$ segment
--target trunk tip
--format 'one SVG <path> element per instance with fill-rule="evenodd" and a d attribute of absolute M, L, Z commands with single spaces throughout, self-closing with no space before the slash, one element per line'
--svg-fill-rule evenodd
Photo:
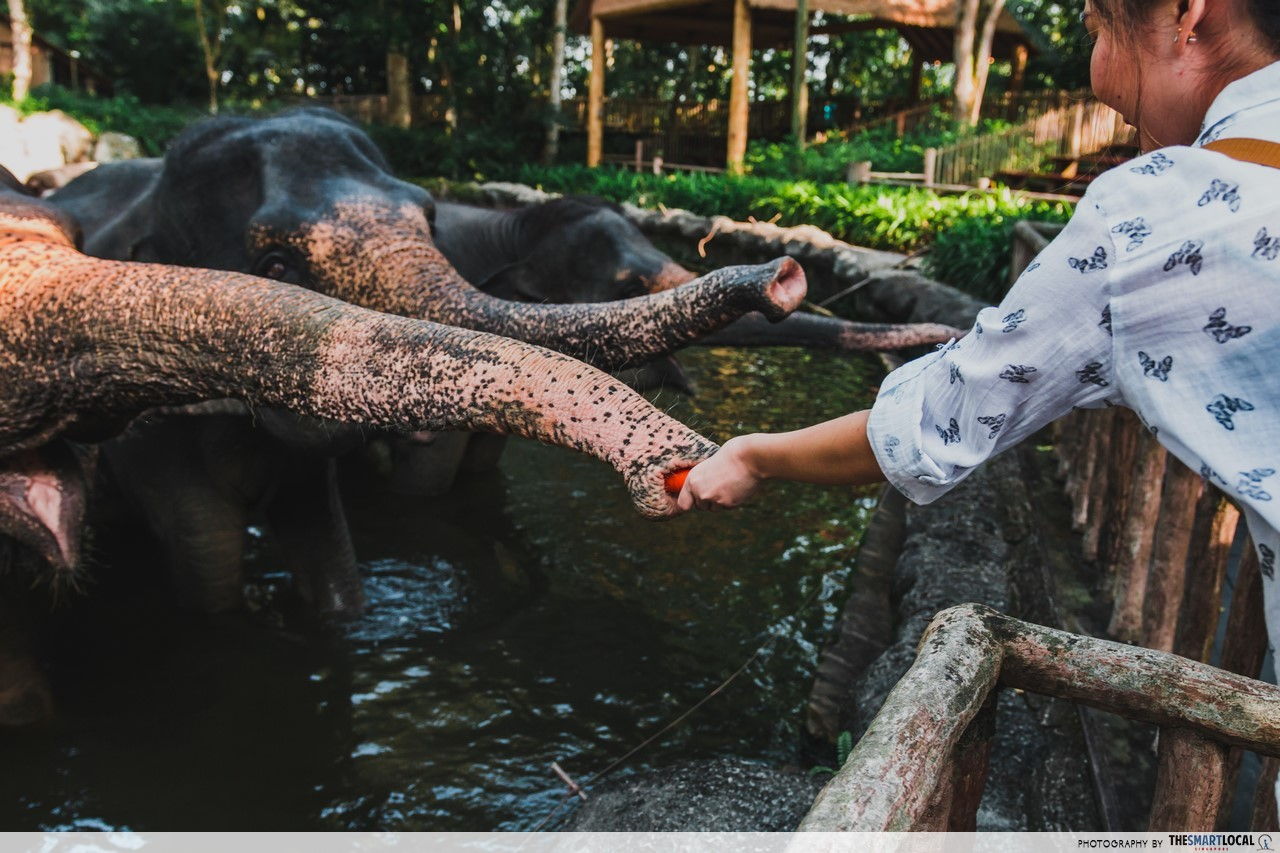
<path fill-rule="evenodd" d="M 767 313 L 768 318 L 775 322 L 785 318 L 800 306 L 807 294 L 807 283 L 804 271 L 798 262 L 789 257 L 782 257 L 773 262 L 774 269 L 772 281 L 767 285 L 765 294 L 773 310 Z"/>

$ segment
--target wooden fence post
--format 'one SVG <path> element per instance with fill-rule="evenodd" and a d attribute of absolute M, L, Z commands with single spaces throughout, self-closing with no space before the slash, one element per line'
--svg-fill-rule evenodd
<path fill-rule="evenodd" d="M 1280 759 L 1266 756 L 1263 760 L 1262 770 L 1259 775 L 1258 786 L 1255 792 L 1252 819 L 1250 825 L 1251 830 L 1261 832 L 1280 832 L 1280 817 L 1277 813 L 1276 785 L 1278 772 L 1280 768 Z"/>
<path fill-rule="evenodd" d="M 1212 831 L 1223 802 L 1227 778 L 1226 768 L 1227 748 L 1189 729 L 1165 727 L 1159 731 L 1159 761 L 1153 803 L 1148 826 L 1148 832 Z"/>
<path fill-rule="evenodd" d="M 1143 634 L 1142 645 L 1164 651 L 1173 651 L 1177 628 L 1177 623 L 1187 579 L 1187 564 L 1199 495 L 1204 486 L 1197 474 L 1183 464 L 1171 459 L 1167 467 L 1160 502 L 1160 517 L 1155 534 L 1155 543 L 1143 609 Z"/>
<path fill-rule="evenodd" d="M 929 147 L 924 150 L 923 171 L 924 177 L 923 182 L 925 187 L 933 187 L 936 183 L 936 170 L 938 154 L 937 148 Z"/>
<path fill-rule="evenodd" d="M 1159 499 L 1161 495 L 1168 452 L 1144 430 L 1137 435 L 1138 448 L 1126 502 L 1125 517 L 1116 551 L 1119 560 L 1115 566 L 1113 608 L 1108 633 L 1112 638 L 1127 642 L 1137 642 L 1141 636 L 1144 604 L 1154 540 L 1160 509 Z"/>
<path fill-rule="evenodd" d="M 846 179 L 849 184 L 864 184 L 869 182 L 871 169 L 872 165 L 871 161 L 857 161 L 849 164 L 846 171 Z"/>
<path fill-rule="evenodd" d="M 637 174 L 643 172 L 644 154 L 644 149 L 645 145 L 643 140 L 636 140 L 634 151 L 634 169 Z"/>
<path fill-rule="evenodd" d="M 1179 655 L 1204 662 L 1209 660 L 1220 613 L 1219 603 L 1230 550 L 1239 520 L 1239 511 L 1215 488 L 1206 484 L 1197 505 L 1186 571 L 1187 575 L 1184 593 L 1180 606 L 1174 652 Z"/>

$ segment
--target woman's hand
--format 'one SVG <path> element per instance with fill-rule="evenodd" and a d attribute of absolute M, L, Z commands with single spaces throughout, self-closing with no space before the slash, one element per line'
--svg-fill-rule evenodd
<path fill-rule="evenodd" d="M 753 435 L 735 437 L 727 441 L 715 455 L 700 463 L 691 470 L 677 499 L 680 510 L 699 509 L 725 509 L 740 506 L 756 492 L 765 478 L 757 471 L 752 459 Z"/>

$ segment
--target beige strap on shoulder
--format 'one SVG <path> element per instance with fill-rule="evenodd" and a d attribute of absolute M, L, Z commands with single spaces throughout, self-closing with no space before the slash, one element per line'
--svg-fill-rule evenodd
<path fill-rule="evenodd" d="M 1219 153 L 1237 160 L 1280 169 L 1280 143 L 1251 138 L 1227 138 L 1204 144 L 1203 148 Z"/>

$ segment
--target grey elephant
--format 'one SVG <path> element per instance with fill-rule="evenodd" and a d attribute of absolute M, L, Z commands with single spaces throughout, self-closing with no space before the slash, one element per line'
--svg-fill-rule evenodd
<path fill-rule="evenodd" d="M 79 544 L 88 476 L 84 458 L 68 442 L 97 443 L 119 432 L 142 411 L 229 398 L 314 418 L 403 431 L 458 429 L 520 435 L 595 455 L 620 472 L 640 514 L 657 519 L 677 511 L 663 484 L 666 476 L 710 456 L 716 447 L 608 375 L 563 354 L 492 334 L 374 312 L 292 285 L 229 272 L 87 258 L 75 248 L 76 227 L 62 211 L 20 193 L 12 176 L 0 170 L 0 537 L 6 558 L 28 566 L 36 580 L 58 589 L 73 586 L 82 569 Z M 26 722 L 48 710 L 48 689 L 29 659 L 13 644 L 0 649 L 0 722 Z M 706 287 L 753 290 L 759 300 L 791 272 L 784 263 L 734 271 L 707 280 Z M 11 626 L 0 625 L 0 642 L 13 643 Z"/>
<path fill-rule="evenodd" d="M 434 245 L 430 229 L 435 204 L 425 190 L 394 178 L 377 148 L 357 126 L 327 110 L 302 109 L 267 119 L 214 119 L 191 127 L 175 141 L 163 160 L 107 164 L 72 182 L 49 199 L 82 225 L 86 252 L 104 258 L 152 261 L 246 272 L 299 285 L 375 310 L 509 336 L 542 345 L 611 370 L 645 363 L 756 311 L 780 321 L 802 301 L 806 290 L 803 273 L 794 262 L 784 258 L 764 267 L 727 268 L 675 290 L 602 304 L 554 305 L 518 303 L 488 295 L 463 280 Z M 164 543 L 171 563 L 188 579 L 179 586 L 188 602 L 211 612 L 238 607 L 245 517 L 257 506 L 294 541 L 319 543 L 309 550 L 295 552 L 294 568 L 305 573 L 297 585 L 321 614 L 343 615 L 358 611 L 363 602 L 330 458 L 361 438 L 349 428 L 282 419 L 267 411 L 232 440 L 200 423 L 203 413 L 158 413 L 104 450 L 107 467 L 117 474 Z M 447 430 L 418 430 L 419 441 L 434 441 Z M 244 459 L 256 459 L 273 470 L 245 470 Z M 304 509 L 290 502 L 298 494 L 311 496 Z M 238 469 L 248 476 L 228 482 L 225 471 Z M 308 453 L 319 470 L 308 470 L 302 461 Z"/>

